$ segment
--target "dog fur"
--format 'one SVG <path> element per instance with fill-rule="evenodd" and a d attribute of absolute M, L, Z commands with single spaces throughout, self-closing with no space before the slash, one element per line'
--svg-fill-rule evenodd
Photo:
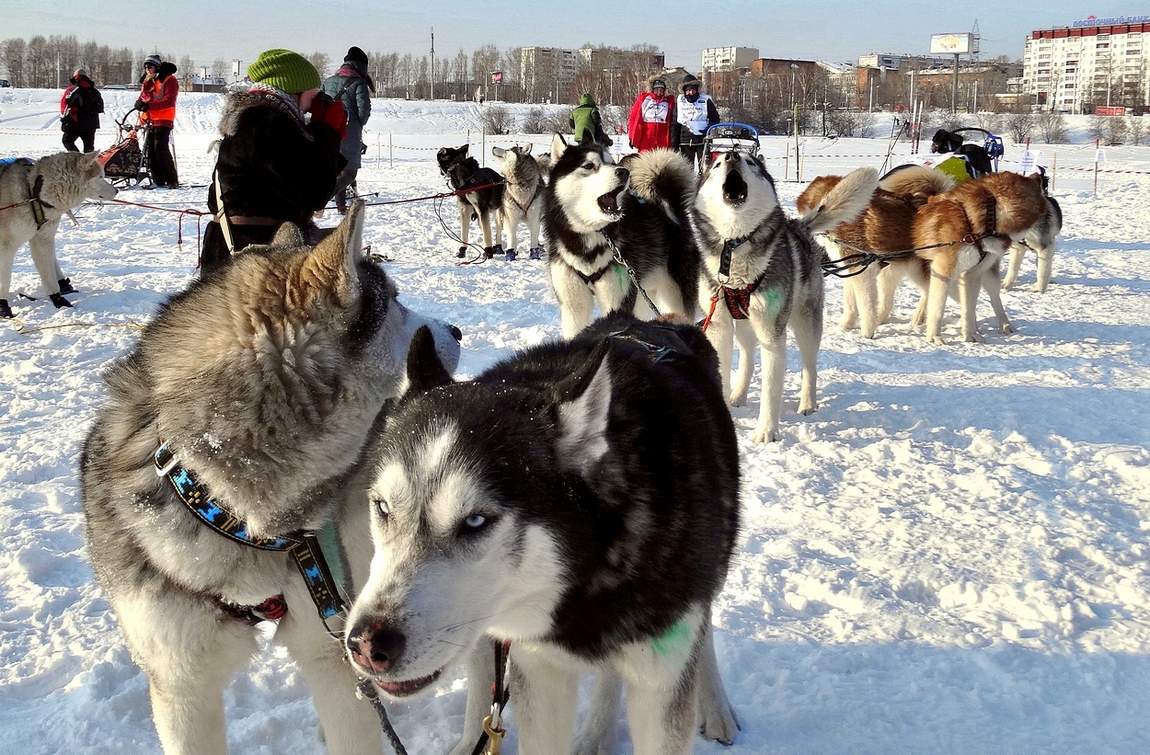
<path fill-rule="evenodd" d="M 489 258 L 498 253 L 502 253 L 502 216 L 501 211 L 505 186 L 495 185 L 484 189 L 457 194 L 456 198 L 460 213 L 461 231 L 460 239 L 462 244 L 458 251 L 459 258 L 465 256 L 467 251 L 471 219 L 477 218 L 483 235 L 485 256 Z M 490 168 L 480 167 L 476 159 L 468 155 L 469 145 L 465 144 L 457 148 L 443 147 L 437 152 L 437 162 L 441 172 L 454 190 L 488 184 L 501 184 L 503 177 Z"/>
<path fill-rule="evenodd" d="M 953 286 L 957 286 L 961 312 L 961 330 L 964 341 L 971 342 L 981 340 L 977 327 L 975 307 L 979 289 L 986 290 L 1002 333 L 1014 332 L 1001 300 L 1000 261 L 1012 242 L 1020 241 L 1049 212 L 1040 174 L 1026 177 L 1015 173 L 1001 172 L 964 182 L 944 194 L 933 196 L 916 214 L 913 235 L 914 247 L 932 247 L 916 253 L 929 263 L 929 281 L 914 281 L 927 295 L 919 310 L 925 317 L 927 339 L 932 343 L 943 344 L 941 326 L 946 300 Z M 992 233 L 978 243 L 967 243 L 968 234 L 977 237 Z"/>
<path fill-rule="evenodd" d="M 559 304 L 564 337 L 571 338 L 591 322 L 596 303 L 602 316 L 614 311 L 632 312 L 644 320 L 654 315 L 622 266 L 614 262 L 610 242 L 614 243 L 662 314 L 694 315 L 699 265 L 698 250 L 690 230 L 691 205 L 694 194 L 694 175 L 684 157 L 669 150 L 654 150 L 637 156 L 629 169 L 616 166 L 607 148 L 596 144 L 570 145 L 557 133 L 553 139 L 551 176 L 544 194 L 544 225 L 549 245 L 548 257 L 551 283 Z"/>
<path fill-rule="evenodd" d="M 227 750 L 222 690 L 255 652 L 257 630 L 228 616 L 218 601 L 251 606 L 282 593 L 289 608 L 275 630 L 275 641 L 287 647 L 311 689 L 329 753 L 379 753 L 381 745 L 378 722 L 371 706 L 355 699 L 355 678 L 323 626 L 303 582 L 286 553 L 257 550 L 219 536 L 190 513 L 155 468 L 152 456 L 162 439 L 232 515 L 244 520 L 253 535 L 274 536 L 336 522 L 354 586 L 365 583 L 371 550 L 366 511 L 336 504 L 386 401 L 402 393 L 406 354 L 414 331 L 429 325 L 447 369 L 458 358 L 458 331 L 405 309 L 384 270 L 362 256 L 363 202 L 355 202 L 337 231 L 312 249 L 294 225 L 282 225 L 270 247 L 250 247 L 217 275 L 202 279 L 169 300 L 146 328 L 132 352 L 116 361 L 104 375 L 109 395 L 86 440 L 81 461 L 81 479 L 89 555 L 102 590 L 113 607 L 134 660 L 147 674 L 155 726 L 167 755 L 222 753 Z"/>
<path fill-rule="evenodd" d="M 543 250 L 540 244 L 540 228 L 543 205 L 543 193 L 545 186 L 539 163 L 531 154 L 531 143 L 523 147 L 515 146 L 509 149 L 492 147 L 492 154 L 501 161 L 506 182 L 502 200 L 502 227 L 507 233 L 506 260 L 516 259 L 517 231 L 520 222 L 527 225 L 529 236 L 529 254 L 532 259 L 541 259 Z"/>
<path fill-rule="evenodd" d="M 825 254 L 812 235 L 854 220 L 868 205 L 878 180 L 874 169 L 856 169 L 828 192 L 800 219 L 787 219 L 779 204 L 773 180 L 760 157 L 738 152 L 726 152 L 711 160 L 704 172 L 696 198 L 697 234 L 703 258 L 704 280 L 700 290 L 700 303 L 711 315 L 706 335 L 718 353 L 724 393 L 733 407 L 745 402 L 753 370 L 753 348 L 757 340 L 762 351 L 763 377 L 759 417 L 752 438 L 755 443 L 778 441 L 785 361 L 785 333 L 789 325 L 799 345 L 803 365 L 799 412 L 807 416 L 816 409 L 817 357 L 823 326 L 824 286 L 820 264 Z M 719 275 L 720 256 L 726 241 L 746 239 L 734 248 L 726 288 L 750 290 L 745 319 L 735 319 L 727 306 Z M 730 386 L 734 341 L 738 342 L 741 356 L 735 384 Z"/>
<path fill-rule="evenodd" d="M 912 165 L 898 168 L 883 177 L 866 211 L 854 221 L 841 224 L 817 239 L 832 259 L 840 259 L 861 249 L 882 254 L 906 251 L 913 248 L 913 225 L 916 212 L 930 197 L 950 190 L 956 185 L 951 177 L 930 168 Z M 895 290 L 901 280 L 912 274 L 910 268 L 922 268 L 923 261 L 914 256 L 893 259 L 883 264 L 872 264 L 844 279 L 844 305 L 840 325 L 846 331 L 858 326 L 863 337 L 873 339 L 878 326 L 886 322 L 891 312 Z M 812 181 L 796 200 L 796 208 L 801 215 L 810 212 L 842 179 L 838 176 L 821 176 Z"/>
<path fill-rule="evenodd" d="M 624 681 L 635 753 L 666 755 L 690 753 L 700 707 L 704 733 L 733 738 L 736 725 L 722 691 L 711 645 L 710 607 L 724 580 L 739 524 L 737 440 L 721 391 L 715 353 L 695 326 L 642 321 L 618 311 L 598 321 L 571 341 L 547 343 L 521 352 L 468 382 L 453 383 L 424 335 L 417 334 L 407 366 L 411 387 L 390 416 L 388 426 L 368 458 L 373 467 L 365 489 L 376 551 L 368 581 L 352 611 L 347 643 L 351 662 L 387 694 L 398 698 L 418 693 L 487 635 L 512 642 L 512 700 L 522 753 L 572 753 L 578 673 L 585 671 L 604 673 L 579 752 L 600 752 L 615 720 L 616 677 Z M 724 713 L 728 730 L 720 732 L 707 717 Z"/>
<path fill-rule="evenodd" d="M 1050 281 L 1056 238 L 1061 231 L 1063 218 L 1060 205 L 1054 198 L 1046 196 L 1047 210 L 1039 222 L 1030 228 L 1020 242 L 1015 242 L 1011 248 L 1011 257 L 1006 275 L 1003 281 L 1003 288 L 1012 289 L 1027 249 L 1032 250 L 1037 254 L 1037 272 L 1033 290 L 1044 294 Z"/>
<path fill-rule="evenodd" d="M 31 205 L 23 205 L 0 211 L 0 311 L 10 316 L 10 292 L 12 268 L 17 251 L 27 242 L 44 291 L 57 306 L 71 306 L 61 295 L 61 284 L 65 278 L 56 256 L 55 239 L 61 218 L 89 198 L 113 199 L 117 191 L 105 178 L 96 153 L 63 152 L 40 158 L 31 166 L 19 162 L 0 168 L 0 208 L 29 199 L 38 176 L 42 177 L 41 200 L 53 207 L 44 206 L 46 222 L 37 228 Z"/>

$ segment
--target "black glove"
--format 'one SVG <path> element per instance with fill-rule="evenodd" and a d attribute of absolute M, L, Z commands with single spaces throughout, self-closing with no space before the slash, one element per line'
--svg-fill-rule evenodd
<path fill-rule="evenodd" d="M 362 155 L 366 154 L 368 147 L 366 144 L 361 144 L 360 150 L 360 154 Z"/>
<path fill-rule="evenodd" d="M 145 102 L 141 100 L 137 100 L 135 104 L 136 109 L 142 112 L 147 112 L 149 108 L 149 103 Z"/>
<path fill-rule="evenodd" d="M 614 144 L 613 140 L 609 137 L 604 137 L 605 145 L 606 146 L 610 147 Z"/>
<path fill-rule="evenodd" d="M 71 118 L 67 115 L 60 116 L 61 125 L 66 127 L 71 124 Z"/>

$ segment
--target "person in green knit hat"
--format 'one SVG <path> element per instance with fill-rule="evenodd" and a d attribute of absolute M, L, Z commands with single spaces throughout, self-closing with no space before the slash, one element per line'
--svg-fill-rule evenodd
<path fill-rule="evenodd" d="M 580 144 L 594 142 L 606 146 L 610 146 L 614 143 L 606 134 L 603 128 L 601 115 L 591 94 L 587 93 L 580 98 L 579 105 L 573 110 L 569 120 L 574 136 L 575 142 Z"/>
<path fill-rule="evenodd" d="M 313 243 L 320 235 L 312 220 L 314 213 L 324 208 L 333 191 L 336 179 L 346 162 L 340 153 L 340 144 L 348 120 L 342 105 L 320 92 L 321 80 L 318 71 L 306 58 L 290 50 L 274 49 L 263 52 L 247 69 L 251 86 L 245 91 L 229 95 L 219 126 L 222 139 L 207 204 L 215 217 L 205 230 L 200 261 L 201 275 L 209 275 L 227 264 L 232 255 L 253 244 L 269 244 L 280 224 L 290 221 L 303 229 Z"/>

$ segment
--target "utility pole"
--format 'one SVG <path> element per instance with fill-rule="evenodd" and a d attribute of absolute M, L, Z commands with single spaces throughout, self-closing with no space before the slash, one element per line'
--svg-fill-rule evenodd
<path fill-rule="evenodd" d="M 868 106 L 868 113 L 873 112 L 874 88 L 875 80 L 873 76 L 871 76 L 870 79 L 869 95 Z"/>
<path fill-rule="evenodd" d="M 951 113 L 957 113 L 958 97 L 958 88 L 959 54 L 955 52 L 954 57 L 954 69 L 952 83 L 952 104 Z"/>
<path fill-rule="evenodd" d="M 430 54 L 431 59 L 430 68 L 431 73 L 430 80 L 430 99 L 435 100 L 435 68 L 436 62 L 434 40 L 434 29 L 432 26 L 430 38 L 431 39 Z"/>
<path fill-rule="evenodd" d="M 973 83 L 972 113 L 978 113 L 978 81 L 976 78 Z"/>

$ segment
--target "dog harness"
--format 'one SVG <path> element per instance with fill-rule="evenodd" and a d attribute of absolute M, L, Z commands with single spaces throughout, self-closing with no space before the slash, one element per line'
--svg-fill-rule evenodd
<path fill-rule="evenodd" d="M 987 238 L 993 238 L 1004 241 L 1009 237 L 997 233 L 997 203 L 995 197 L 988 192 L 988 196 L 984 199 L 984 224 L 985 232 L 977 234 L 972 220 L 960 203 L 969 233 L 962 240 L 963 242 L 973 244 L 979 252 L 980 261 L 984 260 L 987 254 L 982 241 Z"/>
<path fill-rule="evenodd" d="M 748 234 L 725 241 L 719 255 L 720 259 L 717 274 L 718 289 L 712 297 L 710 310 L 702 325 L 704 333 L 709 326 L 719 299 L 722 298 L 733 320 L 743 320 L 749 318 L 750 302 L 751 297 L 760 286 L 768 273 L 765 269 L 752 283 L 740 288 L 733 288 L 727 285 L 734 249 L 751 240 L 769 221 L 777 218 L 777 213 L 772 213 Z M 786 223 L 783 218 L 763 241 L 765 245 L 770 245 Z"/>
<path fill-rule="evenodd" d="M 260 550 L 288 553 L 298 568 L 321 619 L 331 635 L 338 636 L 327 624 L 328 620 L 346 614 L 346 606 L 319 541 L 318 533 L 305 530 L 283 536 L 266 538 L 251 534 L 246 523 L 225 509 L 193 475 L 186 467 L 180 465 L 167 443 L 163 442 L 152 455 L 157 475 L 168 480 L 172 488 L 188 510 L 208 528 L 231 541 Z M 235 605 L 216 595 L 215 601 L 227 614 L 245 623 L 254 624 L 264 620 L 277 620 L 286 613 L 287 607 L 282 595 L 273 596 L 256 606 Z"/>
<path fill-rule="evenodd" d="M 29 189 L 28 196 L 25 200 L 1 207 L 0 211 L 12 209 L 26 204 L 30 205 L 37 230 L 41 229 L 48 221 L 46 216 L 45 209 L 55 209 L 54 206 L 42 200 L 41 195 L 44 180 L 42 175 L 38 174 Z M 0 159 L 0 173 L 16 166 L 22 167 L 34 171 L 35 162 L 29 158 L 17 157 Z"/>

